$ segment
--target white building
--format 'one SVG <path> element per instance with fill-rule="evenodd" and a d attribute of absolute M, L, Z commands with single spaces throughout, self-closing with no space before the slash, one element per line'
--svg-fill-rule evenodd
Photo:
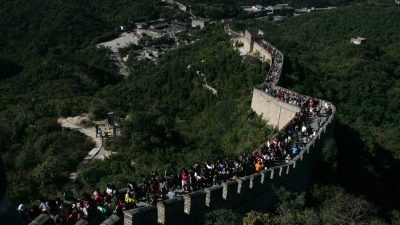
<path fill-rule="evenodd" d="M 260 5 L 254 5 L 256 6 L 247 7 L 243 7 L 243 9 L 245 12 L 252 13 L 259 12 L 265 9 L 264 8 L 264 7 Z"/>
<path fill-rule="evenodd" d="M 203 19 L 197 18 L 199 19 L 192 19 L 192 21 L 191 25 L 193 28 L 198 27 L 200 27 L 202 30 L 209 22 L 209 20 L 207 19 Z"/>
<path fill-rule="evenodd" d="M 361 45 L 365 43 L 366 42 L 366 38 L 360 37 L 356 37 L 358 38 L 351 38 L 351 43 L 355 45 Z"/>

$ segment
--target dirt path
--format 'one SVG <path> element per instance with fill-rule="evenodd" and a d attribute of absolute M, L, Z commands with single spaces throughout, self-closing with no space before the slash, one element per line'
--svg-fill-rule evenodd
<path fill-rule="evenodd" d="M 75 130 L 76 130 L 87 136 L 91 138 L 95 144 L 95 147 L 91 149 L 88 153 L 82 160 L 80 164 L 84 164 L 89 162 L 93 159 L 98 159 L 103 160 L 107 158 L 112 154 L 115 152 L 108 151 L 105 149 L 100 138 L 96 137 L 95 127 L 83 127 L 78 124 L 80 124 L 82 120 L 87 119 L 87 117 L 85 116 L 79 116 L 77 117 L 59 118 L 58 123 L 64 128 Z M 70 174 L 70 179 L 75 182 L 77 175 L 77 171 Z"/>
<path fill-rule="evenodd" d="M 140 38 L 133 32 L 123 32 L 119 37 L 114 39 L 110 41 L 97 44 L 97 47 L 102 47 L 109 48 L 112 52 L 111 59 L 114 61 L 118 68 L 121 75 L 125 77 L 129 75 L 129 71 L 127 67 L 119 55 L 118 51 L 120 48 L 124 48 L 130 46 L 128 45 L 134 44 L 138 45 L 138 42 Z"/>

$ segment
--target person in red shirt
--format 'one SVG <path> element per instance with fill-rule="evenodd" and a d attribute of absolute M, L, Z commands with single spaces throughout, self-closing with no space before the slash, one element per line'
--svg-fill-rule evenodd
<path fill-rule="evenodd" d="M 182 187 L 185 190 L 183 191 L 188 191 L 188 180 L 189 176 L 188 171 L 184 168 L 182 168 L 180 174 L 181 181 Z"/>
<path fill-rule="evenodd" d="M 150 204 L 155 205 L 157 201 L 158 197 L 159 198 L 161 194 L 161 192 L 159 188 L 159 183 L 155 180 L 154 179 L 152 186 L 149 188 L 148 193 Z"/>

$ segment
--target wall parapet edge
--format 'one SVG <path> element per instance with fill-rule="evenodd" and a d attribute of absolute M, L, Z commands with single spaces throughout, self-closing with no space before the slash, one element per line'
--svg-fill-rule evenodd
<path fill-rule="evenodd" d="M 305 148 L 288 163 L 266 169 L 260 172 L 236 180 L 230 181 L 192 193 L 186 194 L 181 198 L 162 201 L 157 203 L 157 207 L 150 206 L 124 211 L 123 225 L 138 225 L 147 224 L 151 225 L 162 224 L 185 224 L 188 222 L 195 224 L 204 213 L 219 208 L 233 208 L 256 199 L 261 195 L 271 192 L 271 187 L 276 184 L 284 184 L 295 175 L 305 168 L 315 153 L 315 149 L 321 145 L 322 140 L 333 127 L 333 122 L 336 111 L 336 107 L 331 103 L 325 100 L 317 99 L 324 103 L 327 102 L 332 108 L 332 112 L 316 133 L 315 137 L 311 141 L 306 144 Z M 273 84 L 272 89 L 277 90 L 281 90 L 290 93 L 299 94 L 291 90 L 277 86 L 281 78 L 281 73 L 284 57 L 282 53 L 266 41 L 260 39 L 252 40 L 250 32 L 245 31 L 245 36 L 235 40 L 246 41 L 250 42 L 245 44 L 249 49 L 258 51 L 262 57 L 262 60 L 266 61 L 272 65 L 278 61 L 265 49 L 261 49 L 266 45 L 271 46 L 278 51 L 280 64 L 275 65 L 278 71 L 277 77 L 274 81 L 269 81 L 268 78 L 274 72 L 268 71 L 268 75 L 264 83 L 269 82 Z M 265 91 L 265 86 L 263 84 L 256 86 L 253 90 L 253 96 L 257 94 L 267 101 L 281 109 L 295 113 L 301 111 L 300 107 L 279 100 Z M 111 216 L 101 224 L 122 224 L 122 219 Z M 285 129 L 288 125 L 288 121 L 284 124 L 280 124 L 280 130 Z M 31 225 L 36 225 L 37 223 L 31 223 Z M 42 217 L 43 221 L 47 218 Z M 308 96 L 304 97 L 313 98 Z"/>

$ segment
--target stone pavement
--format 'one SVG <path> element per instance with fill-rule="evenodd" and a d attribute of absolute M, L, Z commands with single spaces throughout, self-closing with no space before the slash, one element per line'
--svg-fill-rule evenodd
<path fill-rule="evenodd" d="M 86 128 L 81 127 L 74 124 L 70 122 L 67 119 L 61 118 L 57 120 L 59 121 L 58 122 L 62 127 L 74 130 L 76 130 L 89 137 L 95 142 L 95 146 L 85 157 L 82 161 L 82 163 L 85 163 L 89 161 L 95 157 L 102 147 L 102 143 L 100 139 L 101 138 L 96 138 L 96 131 L 95 133 L 94 129 Z"/>
<path fill-rule="evenodd" d="M 101 139 L 97 137 L 96 136 L 95 127 L 85 128 L 77 125 L 71 122 L 74 119 L 66 118 L 60 118 L 59 117 L 58 122 L 63 128 L 73 129 L 71 130 L 76 130 L 87 136 L 91 138 L 95 144 L 94 148 L 91 149 L 86 156 L 82 159 L 81 164 L 87 163 L 93 159 L 98 159 L 103 160 L 107 158 L 111 155 L 115 153 L 114 152 L 108 151 L 103 147 Z M 77 177 L 77 172 L 74 172 L 70 174 L 70 179 L 71 181 L 75 181 Z"/>

